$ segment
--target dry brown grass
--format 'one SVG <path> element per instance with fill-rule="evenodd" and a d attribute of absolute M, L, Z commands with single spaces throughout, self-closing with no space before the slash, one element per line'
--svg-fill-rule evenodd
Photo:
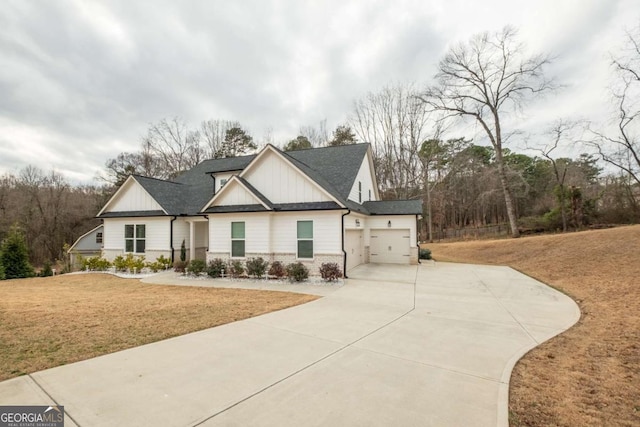
<path fill-rule="evenodd" d="M 534 349 L 519 361 L 512 374 L 509 406 L 511 422 L 513 426 L 640 426 L 640 225 L 612 229 L 507 240 L 482 241 L 423 245 L 432 250 L 435 260 L 509 265 L 566 293 L 579 303 L 582 314 L 580 321 L 568 331 Z"/>
<path fill-rule="evenodd" d="M 0 380 L 117 351 L 277 310 L 314 300 L 316 296 L 283 292 L 154 285 L 142 284 L 139 280 L 119 278 L 104 274 L 85 274 L 4 281 L 0 282 Z"/>

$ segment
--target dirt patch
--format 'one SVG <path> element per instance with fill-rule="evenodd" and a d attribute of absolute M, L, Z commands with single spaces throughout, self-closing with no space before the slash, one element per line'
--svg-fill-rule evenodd
<path fill-rule="evenodd" d="M 516 239 L 432 244 L 422 245 L 432 250 L 435 260 L 488 264 L 509 265 L 568 294 L 579 304 L 582 314 L 580 321 L 568 331 L 534 349 L 518 362 L 512 374 L 509 405 L 511 426 L 636 426 L 640 425 L 640 225 L 610 229 Z"/>
<path fill-rule="evenodd" d="M 243 319 L 315 300 L 317 296 L 284 292 L 155 285 L 143 284 L 137 279 L 124 279 L 104 274 L 84 274 L 4 281 L 0 282 L 0 380 L 109 353 Z"/>

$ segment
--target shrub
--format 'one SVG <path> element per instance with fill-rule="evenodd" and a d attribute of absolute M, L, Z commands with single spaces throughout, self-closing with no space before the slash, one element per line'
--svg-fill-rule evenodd
<path fill-rule="evenodd" d="M 228 267 L 230 275 L 234 277 L 235 278 L 239 277 L 243 274 L 245 270 L 241 260 L 235 260 L 230 262 L 229 267 Z"/>
<path fill-rule="evenodd" d="M 183 273 L 184 274 L 188 265 L 188 262 L 184 261 L 175 261 L 174 264 L 174 271 L 179 273 Z"/>
<path fill-rule="evenodd" d="M 287 264 L 286 271 L 288 278 L 293 281 L 300 282 L 308 278 L 309 272 L 306 266 L 305 266 L 300 262 L 295 263 Z"/>
<path fill-rule="evenodd" d="M 33 268 L 29 262 L 28 254 L 28 250 L 24 235 L 18 226 L 12 226 L 8 234 L 0 246 L 0 263 L 4 268 L 4 274 L 6 279 L 10 279 L 32 277 L 35 275 Z"/>
<path fill-rule="evenodd" d="M 227 268 L 226 262 L 219 258 L 215 258 L 209 262 L 207 269 L 207 273 L 210 277 L 215 278 L 222 277 L 223 272 L 228 269 Z"/>
<path fill-rule="evenodd" d="M 5 272 L 4 267 L 0 262 L 0 280 L 5 280 Z"/>
<path fill-rule="evenodd" d="M 114 258 L 113 265 L 118 272 L 140 272 L 146 265 L 144 256 L 135 256 L 129 252 L 125 257 L 119 255 Z"/>
<path fill-rule="evenodd" d="M 195 259 L 190 261 L 187 267 L 187 272 L 193 275 L 198 276 L 206 270 L 206 261 L 202 260 Z"/>
<path fill-rule="evenodd" d="M 156 259 L 156 263 L 157 263 L 163 267 L 161 268 L 165 270 L 168 269 L 171 265 L 171 259 L 164 256 L 165 255 L 161 255 Z"/>
<path fill-rule="evenodd" d="M 42 270 L 40 273 L 41 278 L 42 277 L 46 277 L 53 276 L 53 272 L 51 263 L 48 261 L 46 261 Z"/>
<path fill-rule="evenodd" d="M 277 277 L 278 278 L 284 277 L 287 274 L 283 265 L 280 261 L 274 261 L 271 265 L 270 269 L 269 267 L 268 275 Z"/>
<path fill-rule="evenodd" d="M 112 265 L 109 261 L 105 259 L 98 256 L 87 258 L 82 260 L 82 269 L 90 271 L 105 271 L 109 269 Z"/>
<path fill-rule="evenodd" d="M 326 281 L 333 281 L 338 279 L 342 277 L 342 271 L 337 263 L 323 263 L 320 268 L 320 273 L 322 278 Z"/>
<path fill-rule="evenodd" d="M 167 270 L 171 265 L 171 260 L 161 255 L 153 262 L 149 262 L 145 265 L 153 272 L 157 272 L 161 270 Z"/>
<path fill-rule="evenodd" d="M 180 261 L 185 262 L 186 262 L 186 247 L 184 238 L 181 245 L 180 254 Z"/>
<path fill-rule="evenodd" d="M 246 266 L 247 274 L 260 278 L 264 275 L 268 267 L 269 263 L 259 256 L 258 258 L 252 258 L 246 261 Z"/>
<path fill-rule="evenodd" d="M 419 250 L 419 258 L 422 259 L 427 260 L 431 260 L 432 258 L 431 254 L 431 250 L 424 248 L 423 248 Z"/>

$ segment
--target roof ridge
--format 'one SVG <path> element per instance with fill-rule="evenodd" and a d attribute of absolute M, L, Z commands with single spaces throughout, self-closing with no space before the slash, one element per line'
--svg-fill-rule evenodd
<path fill-rule="evenodd" d="M 161 179 L 159 178 L 146 176 L 138 174 L 130 174 L 135 178 L 140 178 L 157 181 L 159 182 L 175 184 L 180 185 L 185 185 L 185 184 L 178 182 L 170 180 Z"/>

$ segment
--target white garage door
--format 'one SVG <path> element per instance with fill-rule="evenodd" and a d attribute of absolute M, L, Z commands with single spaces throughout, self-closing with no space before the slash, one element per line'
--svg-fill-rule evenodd
<path fill-rule="evenodd" d="M 370 252 L 370 261 L 373 263 L 383 263 L 406 264 L 410 264 L 410 233 L 409 229 L 371 229 Z"/>
<path fill-rule="evenodd" d="M 345 239 L 345 250 L 347 253 L 347 271 L 363 263 L 363 230 L 346 230 Z"/>

